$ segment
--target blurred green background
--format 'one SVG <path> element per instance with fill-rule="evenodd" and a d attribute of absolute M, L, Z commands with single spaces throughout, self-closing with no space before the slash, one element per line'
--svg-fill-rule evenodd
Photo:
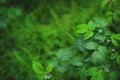
<path fill-rule="evenodd" d="M 120 10 L 119 6 L 120 2 L 119 0 L 113 0 L 112 9 L 111 6 L 106 4 L 101 8 L 102 1 L 106 1 L 104 0 L 0 0 L 0 80 L 37 80 L 36 75 L 33 70 L 31 65 L 33 60 L 37 60 L 41 63 L 46 66 L 49 62 L 51 58 L 55 55 L 57 50 L 61 48 L 65 48 L 73 46 L 77 36 L 74 31 L 76 25 L 87 22 L 87 21 L 91 19 L 95 16 L 100 16 L 108 18 L 109 21 L 114 20 L 111 22 L 115 22 L 116 23 L 111 23 L 113 26 L 118 25 L 117 28 L 114 28 L 115 33 L 116 32 L 120 31 Z M 112 18 L 110 12 L 110 11 L 112 11 Z"/>

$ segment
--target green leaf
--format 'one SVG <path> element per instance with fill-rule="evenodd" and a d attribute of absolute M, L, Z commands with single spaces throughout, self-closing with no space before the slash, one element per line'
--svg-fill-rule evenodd
<path fill-rule="evenodd" d="M 87 75 L 92 77 L 91 78 L 90 80 L 104 80 L 104 75 L 103 70 L 98 70 L 97 67 L 92 67 L 87 70 Z"/>
<path fill-rule="evenodd" d="M 91 61 L 94 63 L 102 63 L 105 59 L 106 56 L 108 52 L 107 48 L 104 46 L 99 45 L 97 49 L 98 50 L 95 50 L 93 54 L 91 56 Z"/>
<path fill-rule="evenodd" d="M 49 64 L 46 69 L 46 72 L 47 74 L 51 72 L 53 67 L 54 67 L 54 64 Z"/>
<path fill-rule="evenodd" d="M 97 48 L 98 46 L 99 45 L 95 42 L 91 41 L 92 42 L 88 42 L 85 46 L 85 48 L 89 50 L 93 50 Z"/>
<path fill-rule="evenodd" d="M 87 74 L 88 76 L 92 76 L 92 75 L 96 74 L 97 68 L 96 67 L 92 67 L 87 70 Z"/>
<path fill-rule="evenodd" d="M 102 41 L 105 40 L 106 36 L 101 34 L 96 34 L 94 37 L 94 39 Z"/>
<path fill-rule="evenodd" d="M 58 72 L 65 73 L 67 70 L 68 72 L 68 70 L 70 66 L 65 62 L 61 62 L 63 63 L 59 63 L 56 68 Z"/>
<path fill-rule="evenodd" d="M 118 46 L 119 45 L 117 41 L 118 40 L 115 40 L 112 36 L 111 38 L 111 43 L 112 41 L 113 45 Z"/>
<path fill-rule="evenodd" d="M 97 50 L 95 50 L 93 54 L 91 56 L 91 61 L 94 63 L 102 63 L 105 59 L 105 55 L 99 51 Z"/>
<path fill-rule="evenodd" d="M 46 76 L 46 73 L 44 72 L 42 73 L 38 73 L 37 75 L 40 80 L 44 80 Z"/>
<path fill-rule="evenodd" d="M 110 36 L 112 33 L 110 29 L 106 29 L 105 28 L 104 33 L 106 36 Z"/>
<path fill-rule="evenodd" d="M 85 33 L 84 38 L 84 40 L 86 40 L 92 37 L 94 33 L 91 31 L 87 31 L 89 32 Z"/>
<path fill-rule="evenodd" d="M 93 21 L 91 20 L 88 22 L 88 26 L 89 30 L 94 31 L 95 30 L 95 26 Z"/>
<path fill-rule="evenodd" d="M 104 28 L 108 25 L 108 21 L 107 23 L 106 19 L 100 17 L 96 17 L 95 20 L 95 26 L 99 28 Z"/>
<path fill-rule="evenodd" d="M 114 13 L 110 10 L 108 10 L 107 12 L 106 10 L 105 16 L 110 16 Z"/>
<path fill-rule="evenodd" d="M 98 70 L 93 76 L 92 74 L 91 80 L 104 80 L 104 75 L 102 70 Z"/>
<path fill-rule="evenodd" d="M 83 61 L 82 63 L 83 58 L 81 57 L 77 57 L 79 56 L 75 57 L 72 59 L 71 59 L 70 63 L 75 66 L 83 66 Z"/>
<path fill-rule="evenodd" d="M 110 57 L 110 59 L 116 59 L 118 55 L 119 54 L 112 54 Z"/>
<path fill-rule="evenodd" d="M 61 49 L 56 53 L 58 54 L 56 54 L 58 59 L 62 61 L 66 61 L 70 60 L 73 56 L 73 50 L 69 48 L 67 49 Z"/>
<path fill-rule="evenodd" d="M 103 0 L 101 4 L 101 8 L 105 7 L 108 3 L 110 1 L 108 0 Z"/>
<path fill-rule="evenodd" d="M 86 50 L 84 46 L 86 44 L 86 40 L 85 42 L 83 37 L 84 36 L 80 37 L 81 38 L 76 41 L 76 46 L 78 49 L 79 50 L 83 52 L 87 51 Z"/>
<path fill-rule="evenodd" d="M 35 61 L 34 60 L 32 66 L 34 71 L 37 73 L 43 73 L 44 72 L 44 68 L 43 67 L 39 62 Z"/>
<path fill-rule="evenodd" d="M 120 65 L 120 55 L 118 55 L 116 59 L 118 64 Z"/>
<path fill-rule="evenodd" d="M 106 55 L 108 52 L 107 48 L 105 46 L 99 45 L 97 49 L 103 54 Z"/>
<path fill-rule="evenodd" d="M 83 68 L 85 67 L 81 68 L 80 73 L 80 80 L 87 80 L 87 72 L 85 68 Z"/>
<path fill-rule="evenodd" d="M 119 40 L 120 40 L 120 34 L 115 34 L 114 37 L 114 39 Z"/>
<path fill-rule="evenodd" d="M 80 24 L 82 25 L 78 25 L 76 29 L 76 33 L 84 33 L 88 31 L 88 25 L 86 24 Z"/>

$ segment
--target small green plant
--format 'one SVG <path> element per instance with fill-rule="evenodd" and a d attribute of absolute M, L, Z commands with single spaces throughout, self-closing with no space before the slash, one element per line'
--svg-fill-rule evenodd
<path fill-rule="evenodd" d="M 49 73 L 51 72 L 53 67 L 54 67 L 54 64 L 49 64 L 46 68 L 45 70 L 44 68 L 39 62 L 35 61 L 34 61 L 32 66 L 33 68 L 33 69 L 38 76 L 39 80 L 44 80 L 45 79 L 46 80 L 50 78 L 51 76 Z"/>
<path fill-rule="evenodd" d="M 108 25 L 108 23 L 106 19 L 97 17 L 97 18 L 94 19 L 89 21 L 88 24 L 81 24 L 76 27 L 75 32 L 79 34 L 80 35 L 80 39 L 77 40 L 76 43 L 75 47 L 66 49 L 61 49 L 57 52 L 56 56 L 57 55 L 55 59 L 54 57 L 54 62 L 56 65 L 56 74 L 58 74 L 58 72 L 64 77 L 60 79 L 59 80 L 97 80 L 119 80 L 120 72 L 120 56 L 119 52 L 120 52 L 119 48 L 120 38 L 120 33 L 113 33 L 111 29 Z M 65 76 L 64 75 L 64 73 L 66 73 Z"/>

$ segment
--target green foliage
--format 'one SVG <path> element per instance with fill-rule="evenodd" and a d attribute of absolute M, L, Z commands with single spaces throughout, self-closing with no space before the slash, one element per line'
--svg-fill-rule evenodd
<path fill-rule="evenodd" d="M 92 20 L 88 22 L 88 26 L 87 24 L 82 24 L 77 26 L 76 31 L 76 33 L 85 33 L 84 36 L 84 40 L 86 40 L 90 38 L 94 35 L 94 32 L 93 32 L 95 29 L 95 25 L 93 21 Z"/>
<path fill-rule="evenodd" d="M 70 60 L 73 56 L 73 51 L 70 49 L 62 49 L 58 51 L 57 54 L 56 54 L 58 59 L 62 61 L 66 61 Z"/>
<path fill-rule="evenodd" d="M 110 38 L 111 38 L 112 43 L 116 46 L 118 46 L 119 45 L 118 40 L 120 40 L 120 34 L 112 34 Z"/>
<path fill-rule="evenodd" d="M 72 74 L 73 72 L 75 76 L 73 76 L 74 79 L 87 80 L 105 80 L 107 79 L 112 80 L 109 78 L 112 78 L 114 80 L 114 77 L 117 80 L 119 79 L 118 75 L 120 75 L 120 74 L 116 74 L 120 71 L 118 71 L 114 73 L 113 74 L 114 70 L 119 70 L 120 63 L 120 59 L 119 50 L 114 50 L 114 48 L 117 49 L 119 48 L 115 46 L 119 46 L 120 46 L 119 43 L 118 45 L 120 39 L 119 33 L 115 34 L 108 26 L 108 22 L 103 18 L 94 18 L 94 21 L 92 20 L 89 21 L 88 24 L 80 24 L 80 25 L 76 27 L 75 32 L 76 32 L 81 35 L 80 36 L 79 40 L 77 41 L 77 45 L 75 45 L 77 48 L 73 48 L 74 50 L 76 49 L 77 53 L 69 52 L 70 53 L 66 56 L 70 57 L 68 61 L 67 61 L 69 66 L 67 70 L 66 69 L 66 73 L 70 74 L 69 69 L 73 68 L 72 69 Z M 92 32 L 95 34 L 93 35 L 92 35 L 88 32 Z M 115 43 L 113 40 L 113 39 L 117 41 L 117 45 Z M 63 63 L 61 60 L 59 63 Z M 87 33 L 87 38 L 85 37 L 86 35 Z M 64 52 L 63 59 L 65 54 Z M 64 78 L 67 79 L 71 79 L 69 78 Z M 64 51 L 60 54 L 62 55 L 62 54 Z M 61 66 L 65 66 L 65 63 L 64 65 Z M 60 51 L 56 52 L 58 53 Z M 58 59 L 60 58 L 58 57 L 57 57 Z M 59 54 L 55 54 L 57 55 Z M 77 58 L 76 56 L 77 54 Z"/>
<path fill-rule="evenodd" d="M 56 0 L 49 1 L 51 0 L 29 0 L 29 2 L 24 0 L 0 0 L 0 47 L 1 45 L 0 52 L 0 80 L 120 80 L 120 50 L 119 51 L 120 43 L 120 25 L 119 21 L 120 11 L 119 7 L 120 1 L 118 0 L 72 0 L 66 1 L 68 0 L 59 0 L 57 3 Z"/>
<path fill-rule="evenodd" d="M 37 73 L 42 73 L 44 70 L 43 66 L 38 62 L 33 62 L 33 66 L 32 64 L 33 70 Z"/>
<path fill-rule="evenodd" d="M 86 80 L 87 79 L 87 75 L 86 70 L 85 68 L 81 68 L 80 73 L 80 80 Z"/>
<path fill-rule="evenodd" d="M 97 49 L 98 45 L 96 42 L 90 41 L 92 42 L 88 42 L 85 46 L 85 48 L 89 49 L 87 50 L 92 50 Z"/>
<path fill-rule="evenodd" d="M 104 71 L 100 70 L 98 71 L 94 74 L 93 75 L 91 79 L 92 80 L 104 80 L 103 72 Z"/>
<path fill-rule="evenodd" d="M 87 70 L 87 75 L 90 76 L 95 75 L 97 71 L 97 68 L 96 67 L 92 67 Z"/>
<path fill-rule="evenodd" d="M 83 61 L 82 63 L 83 58 L 78 56 L 73 58 L 70 60 L 70 63 L 74 66 L 83 66 Z"/>
<path fill-rule="evenodd" d="M 102 70 L 99 70 L 95 67 L 91 67 L 91 68 L 87 70 L 87 74 L 88 76 L 92 76 L 91 79 L 92 80 L 104 80 L 104 75 L 103 77 L 104 73 Z"/>
<path fill-rule="evenodd" d="M 76 33 L 84 33 L 88 32 L 88 25 L 86 24 L 80 24 L 82 25 L 78 25 L 77 28 Z"/>
<path fill-rule="evenodd" d="M 95 29 L 95 25 L 93 21 L 91 19 L 88 23 L 89 28 L 88 26 L 89 30 L 94 31 Z"/>
<path fill-rule="evenodd" d="M 101 34 L 96 34 L 94 37 L 94 39 L 102 41 L 103 40 L 104 41 L 106 37 L 105 35 Z"/>
<path fill-rule="evenodd" d="M 92 31 L 88 31 L 84 36 L 84 40 L 86 40 L 92 37 L 94 33 Z"/>
<path fill-rule="evenodd" d="M 110 0 L 103 0 L 101 4 L 101 8 L 105 7 L 109 1 Z"/>
<path fill-rule="evenodd" d="M 32 64 L 33 69 L 36 73 L 37 74 L 39 79 L 42 80 L 44 80 L 47 76 L 52 70 L 52 69 L 54 66 L 54 64 L 50 64 L 46 67 L 46 71 L 44 68 L 39 62 L 35 61 L 33 61 L 33 66 Z"/>
<path fill-rule="evenodd" d="M 48 74 L 48 73 L 52 72 L 52 68 L 54 67 L 54 64 L 49 64 L 46 69 L 46 73 Z"/>
<path fill-rule="evenodd" d="M 105 53 L 101 53 L 100 51 L 96 50 L 95 50 L 91 56 L 91 61 L 94 63 L 99 63 L 104 62 L 105 58 Z"/>
<path fill-rule="evenodd" d="M 95 20 L 95 26 L 98 28 L 105 29 L 103 28 L 107 27 L 108 23 L 104 18 L 96 17 Z"/>

